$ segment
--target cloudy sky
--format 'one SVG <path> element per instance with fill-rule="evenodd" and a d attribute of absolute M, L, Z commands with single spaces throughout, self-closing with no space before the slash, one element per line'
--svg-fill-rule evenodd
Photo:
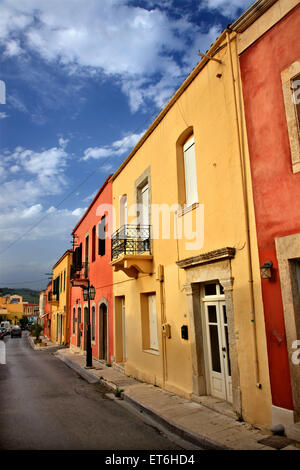
<path fill-rule="evenodd" d="M 47 274 L 65 250 L 71 247 L 71 231 L 106 177 L 117 168 L 168 100 L 199 60 L 197 50 L 206 51 L 223 29 L 251 4 L 250 0 L 0 0 L 0 80 L 6 84 L 6 103 L 0 106 L 0 287 L 27 287 L 41 289 L 47 284 Z"/>

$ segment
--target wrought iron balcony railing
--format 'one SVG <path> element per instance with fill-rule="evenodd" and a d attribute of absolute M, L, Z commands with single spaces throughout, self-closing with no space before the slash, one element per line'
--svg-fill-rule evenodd
<path fill-rule="evenodd" d="M 89 264 L 88 262 L 84 262 L 76 265 L 71 265 L 71 271 L 70 275 L 71 279 L 87 279 L 89 275 Z"/>
<path fill-rule="evenodd" d="M 150 225 L 124 225 L 111 235 L 111 260 L 117 259 L 120 255 L 135 255 L 140 254 L 147 253 L 151 254 L 150 229 Z"/>

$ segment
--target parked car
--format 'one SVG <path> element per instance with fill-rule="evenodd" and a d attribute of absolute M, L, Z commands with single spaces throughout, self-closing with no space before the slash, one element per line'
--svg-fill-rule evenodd
<path fill-rule="evenodd" d="M 16 326 L 12 326 L 10 331 L 11 337 L 12 338 L 16 336 L 21 337 L 22 337 L 22 331 L 20 326 L 14 325 Z"/>

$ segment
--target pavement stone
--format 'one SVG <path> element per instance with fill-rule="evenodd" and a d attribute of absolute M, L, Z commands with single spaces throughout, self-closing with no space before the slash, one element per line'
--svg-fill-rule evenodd
<path fill-rule="evenodd" d="M 142 411 L 152 416 L 159 422 L 180 436 L 205 449 L 269 450 L 275 450 L 270 447 L 256 442 L 266 436 L 266 432 L 253 427 L 249 423 L 239 422 L 229 415 L 225 415 L 202 404 L 191 401 L 149 384 L 141 382 L 131 377 L 126 376 L 123 372 L 112 367 L 107 367 L 104 361 L 93 359 L 94 369 L 85 369 L 85 355 L 76 353 L 67 347 L 59 350 L 54 354 L 87 380 L 92 383 L 103 381 L 113 391 L 118 388 L 123 390 L 122 397 L 136 406 Z M 281 450 L 300 450 L 293 444 Z"/>

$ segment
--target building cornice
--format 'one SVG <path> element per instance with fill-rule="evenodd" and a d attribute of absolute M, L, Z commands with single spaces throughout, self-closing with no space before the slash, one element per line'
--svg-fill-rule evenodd
<path fill-rule="evenodd" d="M 228 247 L 223 248 L 204 253 L 196 256 L 183 259 L 176 262 L 176 263 L 180 268 L 185 269 L 196 266 L 224 260 L 226 259 L 230 259 L 234 258 L 236 252 L 235 248 Z"/>
<path fill-rule="evenodd" d="M 234 31 L 238 33 L 242 33 L 244 31 L 269 9 L 272 5 L 279 0 L 257 0 L 235 21 L 230 25 L 229 29 Z"/>

